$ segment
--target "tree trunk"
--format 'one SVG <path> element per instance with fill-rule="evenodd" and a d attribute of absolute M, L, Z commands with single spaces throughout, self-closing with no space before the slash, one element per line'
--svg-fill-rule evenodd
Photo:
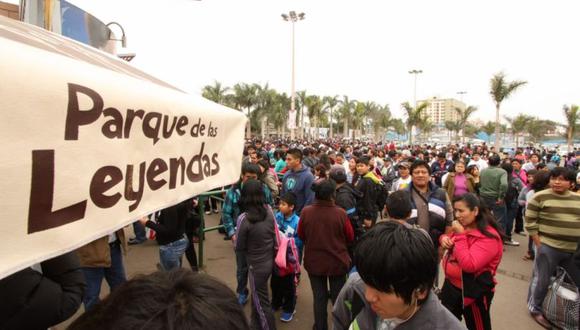
<path fill-rule="evenodd" d="M 248 121 L 246 127 L 246 139 L 250 139 L 251 137 L 251 124 L 250 113 L 250 109 L 248 106 L 248 113 L 247 117 Z"/>
<path fill-rule="evenodd" d="M 572 129 L 569 127 L 567 131 L 567 145 L 568 149 L 567 152 L 572 152 L 573 150 L 572 146 L 573 142 Z"/>
<path fill-rule="evenodd" d="M 333 136 L 333 107 L 330 107 L 330 129 L 329 136 L 332 140 Z"/>
<path fill-rule="evenodd" d="M 344 120 L 343 133 L 343 137 L 345 137 L 345 138 L 349 136 L 348 133 L 348 119 L 346 119 Z"/>
<path fill-rule="evenodd" d="M 412 132 L 413 128 L 413 125 L 408 125 L 407 129 L 408 129 L 409 138 L 408 136 L 409 145 L 412 146 L 413 142 L 413 136 Z"/>
<path fill-rule="evenodd" d="M 515 135 L 516 149 L 519 148 L 519 133 L 516 133 Z"/>
<path fill-rule="evenodd" d="M 496 118 L 495 137 L 495 142 L 494 144 L 495 148 L 495 152 L 499 153 L 500 146 L 501 142 L 500 135 L 500 103 L 496 103 Z"/>

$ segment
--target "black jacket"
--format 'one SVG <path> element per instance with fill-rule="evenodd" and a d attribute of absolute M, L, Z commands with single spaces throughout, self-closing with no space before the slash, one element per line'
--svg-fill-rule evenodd
<path fill-rule="evenodd" d="M 159 245 L 165 245 L 178 240 L 184 237 L 186 221 L 189 215 L 189 210 L 187 206 L 192 201 L 189 199 L 185 201 L 162 210 L 158 213 L 157 222 L 147 221 L 146 226 L 156 231 L 156 239 Z"/>
<path fill-rule="evenodd" d="M 81 270 L 78 258 L 75 253 L 71 252 L 41 263 L 42 273 L 30 268 L 25 269 L 0 280 L 0 329 L 41 329 L 45 330 L 70 318 L 78 309 L 82 301 L 83 294 L 86 286 L 84 276 Z"/>
<path fill-rule="evenodd" d="M 357 182 L 356 189 L 362 196 L 357 203 L 357 211 L 358 215 L 361 220 L 371 220 L 375 221 L 378 215 L 378 207 L 376 202 L 377 196 L 377 183 L 373 182 L 373 180 L 363 175 Z"/>
<path fill-rule="evenodd" d="M 361 198 L 362 194 L 356 190 L 354 188 L 350 183 L 346 182 L 336 190 L 336 199 L 335 204 L 345 210 L 349 216 L 349 218 L 355 218 L 357 214 L 356 210 L 357 200 Z"/>

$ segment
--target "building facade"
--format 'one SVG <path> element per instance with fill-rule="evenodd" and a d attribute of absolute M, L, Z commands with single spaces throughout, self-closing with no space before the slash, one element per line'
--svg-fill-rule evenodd
<path fill-rule="evenodd" d="M 463 102 L 452 98 L 441 99 L 436 97 L 432 98 L 418 101 L 418 105 L 426 102 L 428 104 L 427 108 L 425 112 L 429 118 L 431 122 L 439 128 L 443 128 L 446 121 L 458 121 L 459 117 L 455 108 L 465 110 L 466 106 Z"/>
<path fill-rule="evenodd" d="M 0 1 L 0 16 L 3 16 L 18 20 L 19 18 L 19 9 L 18 5 L 13 4 Z"/>

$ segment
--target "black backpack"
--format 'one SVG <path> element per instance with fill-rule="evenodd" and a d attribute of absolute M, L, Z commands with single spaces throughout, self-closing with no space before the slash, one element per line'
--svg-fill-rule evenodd
<path fill-rule="evenodd" d="M 508 205 L 512 203 L 512 202 L 518 198 L 519 193 L 517 188 L 515 184 L 515 180 L 513 178 L 509 178 L 508 181 L 508 186 L 506 194 L 504 199 L 507 206 Z"/>
<path fill-rule="evenodd" d="M 378 208 L 379 213 L 382 219 L 382 212 L 385 206 L 388 195 L 388 190 L 385 183 L 381 180 L 378 184 L 373 182 L 375 187 L 375 202 Z"/>

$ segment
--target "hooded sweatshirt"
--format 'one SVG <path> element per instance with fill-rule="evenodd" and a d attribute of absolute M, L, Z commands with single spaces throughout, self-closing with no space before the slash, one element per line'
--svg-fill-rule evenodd
<path fill-rule="evenodd" d="M 304 207 L 312 203 L 314 199 L 314 192 L 311 188 L 314 181 L 314 177 L 309 168 L 303 165 L 298 171 L 290 170 L 284 175 L 281 196 L 288 192 L 293 192 L 296 196 L 295 212 L 299 215 Z"/>

